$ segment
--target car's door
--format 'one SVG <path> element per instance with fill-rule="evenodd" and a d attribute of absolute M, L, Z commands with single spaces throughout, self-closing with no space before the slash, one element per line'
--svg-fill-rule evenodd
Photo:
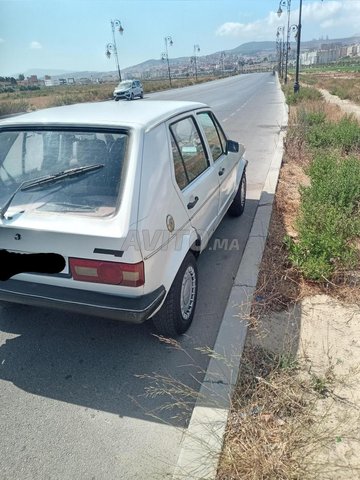
<path fill-rule="evenodd" d="M 202 240 L 202 249 L 212 234 L 217 224 L 218 211 L 219 207 L 219 192 L 218 173 L 215 171 L 214 166 L 208 155 L 204 140 L 194 117 L 190 115 L 173 122 L 169 125 L 173 165 L 174 167 L 174 181 L 179 189 L 179 193 L 192 225 L 198 232 Z"/>
<path fill-rule="evenodd" d="M 233 195 L 236 189 L 237 173 L 236 167 L 238 163 L 238 159 L 236 155 L 227 152 L 226 145 L 226 137 L 218 121 L 213 113 L 209 111 L 197 113 L 197 118 L 200 125 L 208 142 L 215 169 L 218 177 L 220 193 L 219 208 L 219 214 L 222 215 L 224 211 L 228 206 L 229 200 Z"/>
<path fill-rule="evenodd" d="M 134 94 L 134 96 L 138 96 L 139 92 L 138 91 L 138 86 L 137 81 L 134 81 L 132 86 L 132 90 Z"/>

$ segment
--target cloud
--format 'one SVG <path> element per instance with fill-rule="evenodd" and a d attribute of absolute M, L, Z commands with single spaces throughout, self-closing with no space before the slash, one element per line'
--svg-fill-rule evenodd
<path fill-rule="evenodd" d="M 342 29 L 349 27 L 349 18 L 351 18 L 351 23 L 356 31 L 356 25 L 360 25 L 360 1 L 344 0 L 341 1 L 337 0 L 316 0 L 311 2 L 303 4 L 302 17 L 302 26 L 315 37 L 325 33 L 331 35 L 333 30 L 342 27 Z M 279 19 L 274 6 L 274 11 L 269 12 L 267 16 L 252 22 L 228 22 L 224 23 L 217 28 L 215 34 L 220 37 L 235 37 L 242 41 L 252 41 L 270 39 L 275 37 L 276 27 L 286 23 L 286 10 Z M 299 8 L 291 10 L 291 24 L 298 24 Z M 351 31 L 347 28 L 344 32 L 344 36 L 356 33 Z"/>
<path fill-rule="evenodd" d="M 266 18 L 247 23 L 227 22 L 218 27 L 216 31 L 216 36 L 230 36 L 242 39 L 243 40 L 258 40 L 273 36 L 274 30 L 276 27 L 282 23 L 275 12 L 270 12 Z"/>
<path fill-rule="evenodd" d="M 42 44 L 41 46 L 40 42 L 36 41 L 32 41 L 29 46 L 31 50 L 32 49 L 42 49 Z"/>
<path fill-rule="evenodd" d="M 323 29 L 325 29 L 330 28 L 335 26 L 335 22 L 334 19 L 329 19 L 320 23 L 320 27 Z"/>
<path fill-rule="evenodd" d="M 304 4 L 302 12 L 302 20 L 320 21 L 325 20 L 334 17 L 340 14 L 343 9 L 345 3 L 349 2 L 331 1 L 327 1 L 323 2 L 317 1 L 311 4 Z M 296 10 L 296 14 L 298 15 L 298 10 Z"/>

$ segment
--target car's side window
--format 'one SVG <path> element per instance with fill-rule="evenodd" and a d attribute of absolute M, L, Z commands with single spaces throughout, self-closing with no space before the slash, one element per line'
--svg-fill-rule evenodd
<path fill-rule="evenodd" d="M 204 131 L 209 144 L 212 156 L 215 162 L 221 155 L 225 153 L 226 145 L 226 141 L 223 133 L 219 127 L 212 115 L 208 112 L 202 112 L 197 115 L 200 124 Z"/>
<path fill-rule="evenodd" d="M 207 157 L 203 142 L 194 120 L 192 117 L 188 117 L 172 124 L 170 128 L 172 136 L 172 140 L 176 146 L 176 152 L 175 156 L 173 147 L 173 156 L 175 172 L 181 158 L 184 170 L 188 183 L 195 179 L 209 167 L 209 161 Z M 183 183 L 185 182 L 176 180 L 180 188 L 184 188 Z"/>
<path fill-rule="evenodd" d="M 174 139 L 172 132 L 171 135 L 171 143 L 173 159 L 176 182 L 181 190 L 187 186 L 189 182 L 185 168 L 183 159 L 180 152 L 177 144 Z"/>

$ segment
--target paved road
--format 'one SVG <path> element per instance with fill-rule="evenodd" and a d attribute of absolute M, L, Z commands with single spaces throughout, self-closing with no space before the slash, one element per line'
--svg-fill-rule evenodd
<path fill-rule="evenodd" d="M 199 261 L 200 287 L 197 310 L 193 325 L 177 349 L 160 342 L 154 335 L 151 325 L 132 326 L 87 317 L 28 307 L 0 308 L 0 476 L 2 480 L 59 479 L 93 480 L 170 478 L 177 459 L 182 433 L 189 419 L 194 400 L 190 394 L 186 399 L 176 394 L 180 383 L 196 391 L 209 359 L 196 347 L 213 346 L 235 273 L 239 265 L 278 135 L 283 112 L 282 97 L 273 76 L 269 74 L 248 74 L 181 89 L 148 95 L 154 99 L 182 99 L 205 102 L 212 106 L 231 137 L 244 143 L 247 148 L 249 193 L 247 206 L 243 217 L 236 219 L 226 217 Z M 165 394 L 152 397 L 146 396 L 147 389 L 155 385 L 152 378 L 139 378 L 138 375 L 158 376 L 157 391 Z M 231 250 L 214 248 L 214 238 L 228 239 Z M 164 386 L 161 382 L 161 377 L 166 379 Z"/>

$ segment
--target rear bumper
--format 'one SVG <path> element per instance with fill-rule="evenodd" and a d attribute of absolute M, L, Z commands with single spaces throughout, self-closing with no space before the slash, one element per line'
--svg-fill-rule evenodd
<path fill-rule="evenodd" d="M 160 305 L 165 296 L 165 288 L 162 286 L 150 293 L 139 297 L 123 297 L 90 291 L 59 287 L 17 280 L 9 280 L 5 282 L 0 282 L 0 300 L 16 303 L 53 308 L 118 320 L 134 323 L 141 323 L 148 319 L 151 315 Z"/>

